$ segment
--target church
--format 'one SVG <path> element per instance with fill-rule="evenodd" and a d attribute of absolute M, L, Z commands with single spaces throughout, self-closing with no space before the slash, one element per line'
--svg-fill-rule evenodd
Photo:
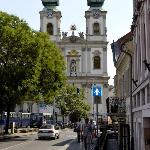
<path fill-rule="evenodd" d="M 59 0 L 41 0 L 44 8 L 39 12 L 40 16 L 40 32 L 44 32 L 48 33 L 51 40 L 55 42 L 57 46 L 61 49 L 63 55 L 66 63 L 66 74 L 69 84 L 76 86 L 78 90 L 84 89 L 85 93 L 85 101 L 90 105 L 91 109 L 89 113 L 89 116 L 94 118 L 96 121 L 96 117 L 106 115 L 107 110 L 106 109 L 106 100 L 109 96 L 109 92 L 110 92 L 108 83 L 109 77 L 107 71 L 107 38 L 106 17 L 107 11 L 103 11 L 102 7 L 105 0 L 87 0 L 87 4 L 90 8 L 82 15 L 85 17 L 86 23 L 85 29 L 86 33 L 80 32 L 76 36 L 76 25 L 72 24 L 70 27 L 71 32 L 70 36 L 67 32 L 60 33 L 61 29 L 61 17 L 62 19 L 61 11 L 56 8 L 59 6 Z M 27 101 L 21 106 L 16 106 L 16 112 L 31 112 L 35 113 L 40 112 L 50 113 L 53 114 L 54 110 L 55 106 L 47 106 L 42 102 L 38 104 L 31 101 Z M 59 110 L 56 110 L 59 116 Z M 97 90 L 100 88 L 100 91 Z M 100 96 L 98 95 L 100 92 Z"/>
<path fill-rule="evenodd" d="M 82 32 L 79 32 L 78 35 L 75 35 L 76 28 L 75 24 L 71 25 L 70 29 L 72 33 L 69 36 L 67 32 L 60 33 L 61 29 L 61 17 L 62 19 L 61 11 L 56 8 L 59 6 L 59 0 L 41 0 L 44 7 L 42 11 L 40 11 L 40 31 L 49 33 L 50 39 L 54 41 L 62 51 L 66 62 L 66 75 L 68 79 L 69 84 L 73 84 L 79 88 L 84 88 L 85 92 L 86 101 L 91 107 L 90 115 L 95 115 L 97 107 L 96 105 L 98 101 L 98 111 L 100 115 L 105 114 L 106 112 L 106 99 L 108 96 L 108 83 L 109 77 L 107 71 L 107 43 L 108 45 L 107 38 L 106 17 L 107 11 L 104 11 L 102 8 L 104 0 L 87 0 L 87 4 L 90 8 L 84 12 L 83 16 L 86 20 L 86 28 L 85 26 L 86 33 Z M 102 96 L 93 96 L 92 91 L 92 86 L 101 87 Z"/>

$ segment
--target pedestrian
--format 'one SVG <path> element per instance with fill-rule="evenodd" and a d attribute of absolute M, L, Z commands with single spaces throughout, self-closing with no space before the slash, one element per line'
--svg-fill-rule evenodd
<path fill-rule="evenodd" d="M 92 132 L 91 137 L 91 143 L 93 143 L 93 139 L 96 135 L 96 129 L 95 125 L 92 118 L 91 120 L 90 118 L 91 131 Z"/>
<path fill-rule="evenodd" d="M 91 125 L 89 121 L 89 118 L 86 118 L 85 120 L 85 124 L 82 125 L 82 133 L 83 139 L 85 150 L 88 150 L 90 146 L 91 142 L 91 141 L 92 130 Z"/>
<path fill-rule="evenodd" d="M 79 118 L 77 123 L 76 124 L 77 137 L 78 143 L 80 143 L 81 135 L 82 124 L 81 123 L 81 119 Z"/>

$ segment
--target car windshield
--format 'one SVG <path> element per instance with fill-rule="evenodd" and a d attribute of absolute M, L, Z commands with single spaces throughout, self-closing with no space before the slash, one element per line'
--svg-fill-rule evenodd
<path fill-rule="evenodd" d="M 43 127 L 42 125 L 40 129 L 53 129 L 53 126 L 51 125 L 43 125 Z"/>

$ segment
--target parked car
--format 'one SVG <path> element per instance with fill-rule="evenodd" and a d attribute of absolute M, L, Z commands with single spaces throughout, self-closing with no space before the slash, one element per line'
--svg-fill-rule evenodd
<path fill-rule="evenodd" d="M 59 125 L 61 129 L 65 128 L 63 126 L 63 122 L 61 121 L 57 121 L 56 125 L 57 123 L 58 127 Z"/>
<path fill-rule="evenodd" d="M 63 128 L 67 128 L 68 126 L 68 122 L 63 122 Z"/>
<path fill-rule="evenodd" d="M 60 135 L 59 127 L 56 125 L 47 124 L 42 126 L 41 126 L 38 131 L 38 139 L 51 138 L 56 139 L 57 138 L 58 139 Z"/>

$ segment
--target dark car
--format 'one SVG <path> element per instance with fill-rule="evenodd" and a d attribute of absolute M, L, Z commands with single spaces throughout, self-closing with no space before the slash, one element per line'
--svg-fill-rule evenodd
<path fill-rule="evenodd" d="M 59 125 L 62 130 L 64 127 L 63 122 L 61 121 L 57 121 L 56 125 L 57 123 L 58 127 Z"/>

